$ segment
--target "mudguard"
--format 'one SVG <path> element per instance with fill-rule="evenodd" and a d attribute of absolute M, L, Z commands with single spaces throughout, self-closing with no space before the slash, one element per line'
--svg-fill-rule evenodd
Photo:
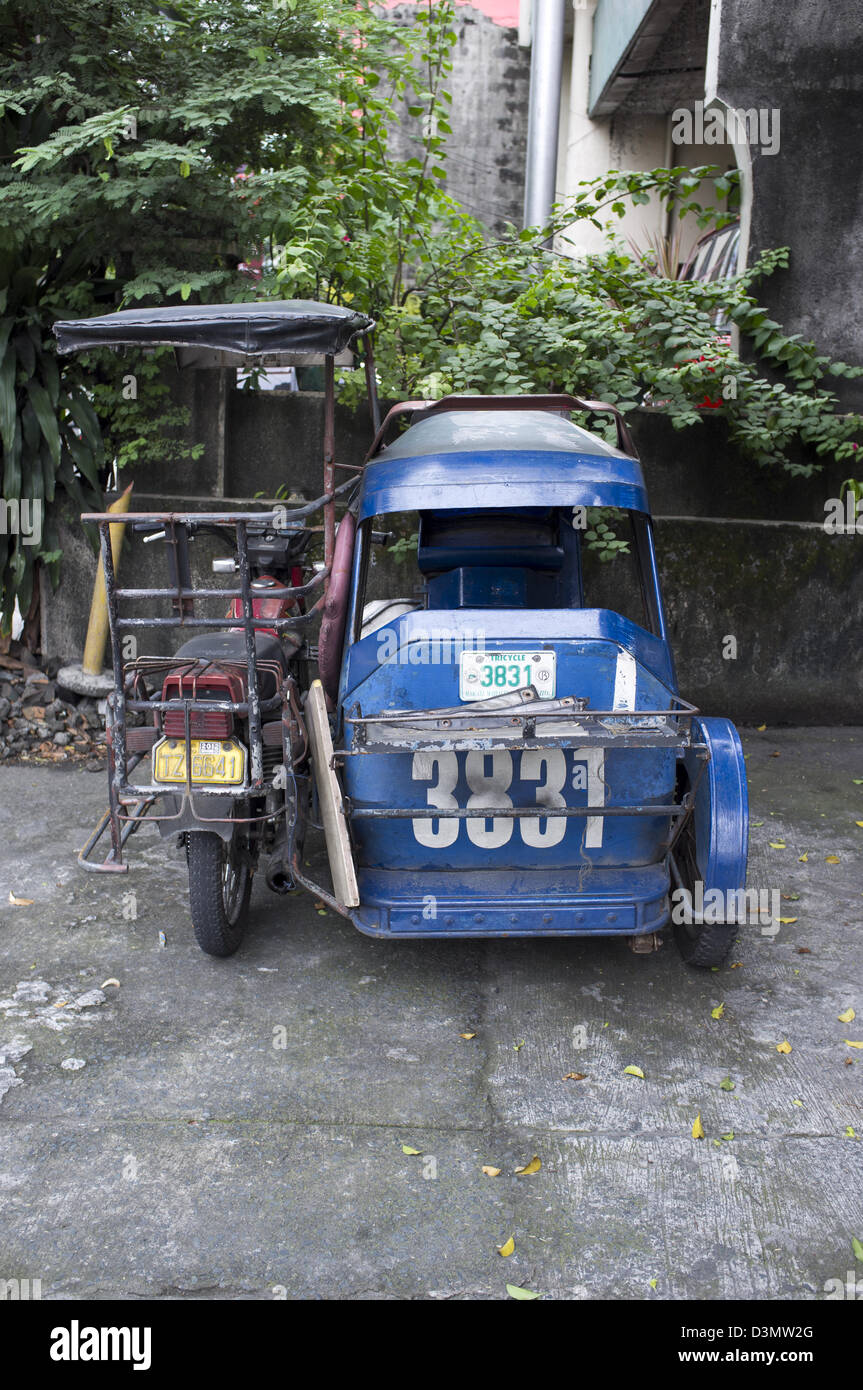
<path fill-rule="evenodd" d="M 736 728 L 728 719 L 699 717 L 692 722 L 693 741 L 705 744 L 709 752 L 709 760 L 690 747 L 683 759 L 690 787 L 695 789 L 694 818 L 697 862 L 705 893 L 713 889 L 724 891 L 742 889 L 746 883 L 749 820 L 747 780 L 742 746 Z"/>
<path fill-rule="evenodd" d="M 160 818 L 155 822 L 163 839 L 188 831 L 212 831 L 223 839 L 230 842 L 235 826 L 231 820 L 215 820 L 211 823 L 205 823 L 196 817 L 187 797 L 174 794 L 165 794 L 162 799 L 163 810 L 159 814 Z M 192 798 L 194 809 L 202 817 L 230 817 L 235 801 L 228 795 Z"/>

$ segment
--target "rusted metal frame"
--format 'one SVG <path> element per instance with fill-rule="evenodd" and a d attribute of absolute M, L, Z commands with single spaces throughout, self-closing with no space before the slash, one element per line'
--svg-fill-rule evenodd
<path fill-rule="evenodd" d="M 354 484 L 354 480 L 350 479 L 315 499 L 298 507 L 287 509 L 281 503 L 278 508 L 260 512 L 203 512 L 185 513 L 170 512 L 81 513 L 81 522 L 100 524 L 104 522 L 125 525 L 136 523 L 159 523 L 163 526 L 176 522 L 235 526 L 239 522 L 269 523 L 274 524 L 300 520 L 320 509 L 334 497 L 338 496 Z"/>
<path fill-rule="evenodd" d="M 187 599 L 202 598 L 233 599 L 242 597 L 242 589 L 208 588 L 190 586 L 181 590 L 158 588 L 118 588 L 116 594 L 118 599 L 138 599 L 167 597 Z M 282 598 L 301 597 L 306 595 L 322 583 L 322 571 L 303 585 L 284 587 L 267 587 L 266 592 L 267 598 Z"/>
<path fill-rule="evenodd" d="M 326 889 L 304 874 L 300 860 L 299 850 L 295 848 L 291 860 L 291 870 L 293 878 L 302 886 L 315 895 L 326 904 L 341 915 L 350 919 L 350 911 L 343 905 Z"/>
<path fill-rule="evenodd" d="M 177 521 L 166 523 L 164 540 L 167 549 L 169 573 L 174 585 L 171 595 L 172 605 L 181 625 L 186 618 L 194 615 L 194 599 L 188 596 L 191 590 L 191 568 L 188 548 L 189 538 L 188 531 L 185 525 Z M 123 590 L 118 590 L 115 595 L 118 601 L 123 596 Z"/>
<path fill-rule="evenodd" d="M 373 431 L 377 434 L 381 424 L 380 407 L 377 390 L 377 386 L 373 343 L 371 333 L 367 333 L 363 337 L 365 375 L 368 400 L 371 414 Z"/>
<path fill-rule="evenodd" d="M 331 499 L 324 506 L 324 564 L 328 569 L 332 566 L 335 538 L 335 387 L 334 356 L 328 353 L 324 360 L 325 411 L 324 422 L 323 461 L 323 481 L 325 495 L 329 495 Z"/>
<path fill-rule="evenodd" d="M 505 719 L 513 724 L 528 721 L 573 719 L 579 722 L 612 719 L 618 722 L 665 718 L 688 722 L 701 711 L 681 699 L 681 708 L 621 710 L 603 710 L 575 709 L 571 712 L 560 709 L 545 711 L 533 703 L 520 708 L 525 712 L 517 712 L 517 706 L 479 712 L 470 708 L 447 708 L 445 716 L 439 716 L 435 710 L 400 710 L 374 715 L 346 714 L 343 721 L 347 724 L 361 725 L 382 724 L 403 724 L 411 727 L 415 721 L 431 721 L 437 719 L 445 726 L 449 721 L 472 719 L 479 723 L 499 722 Z"/>
<path fill-rule="evenodd" d="M 130 836 L 145 817 L 155 798 L 151 797 L 140 797 L 135 803 L 138 813 L 135 818 L 135 824 L 123 824 L 128 819 L 120 812 L 121 800 L 112 803 L 109 787 L 109 808 L 104 814 L 78 854 L 77 861 L 85 869 L 92 872 L 110 872 L 123 873 L 128 872 L 128 866 L 122 862 L 122 851 Z M 89 857 L 108 828 L 112 828 L 115 815 L 119 832 L 116 842 L 112 832 L 112 850 L 102 863 L 93 862 Z M 129 772 L 133 771 L 143 757 L 143 753 L 132 757 L 129 762 Z"/>
<path fill-rule="evenodd" d="M 207 619 L 196 616 L 181 623 L 175 618 L 121 618 L 118 625 L 123 629 L 167 627 L 175 627 L 181 625 L 185 628 L 220 628 L 227 631 L 241 627 L 241 623 L 235 618 L 219 618 Z M 251 627 L 256 630 L 272 630 L 279 631 L 299 626 L 308 622 L 313 610 L 309 609 L 307 613 L 288 618 L 251 618 Z M 328 571 L 323 573 L 328 577 Z M 269 596 L 270 590 L 265 592 Z"/>
<path fill-rule="evenodd" d="M 117 814 L 120 794 L 127 778 L 127 766 L 124 679 L 117 610 L 116 581 L 108 520 L 99 524 L 100 543 L 105 589 L 114 682 L 114 687 L 105 707 L 111 711 L 106 721 L 106 740 L 108 745 L 109 767 L 109 810 L 113 856 L 116 862 L 121 862 L 122 850 L 121 831 Z"/>
<path fill-rule="evenodd" d="M 345 798 L 346 814 L 349 819 L 497 819 L 589 817 L 621 817 L 634 816 L 655 817 L 682 815 L 686 808 L 680 803 L 654 805 L 582 807 L 502 807 L 492 806 L 472 808 L 443 809 L 432 807 L 413 808 L 409 807 L 378 808 L 374 807 L 354 808 Z"/>
<path fill-rule="evenodd" d="M 240 522 L 236 525 L 238 548 L 238 561 L 242 595 L 243 625 L 246 641 L 249 718 L 249 735 L 251 758 L 251 785 L 256 791 L 263 786 L 263 749 L 261 729 L 261 713 L 257 666 L 257 654 L 251 590 L 250 571 L 247 543 L 247 530 L 245 522 Z M 187 757 L 187 771 L 190 772 L 190 758 Z"/>
<path fill-rule="evenodd" d="M 517 742 L 495 742 L 495 734 L 470 738 L 406 739 L 402 742 L 366 743 L 356 748 L 335 750 L 334 759 L 341 760 L 353 757 L 367 757 L 415 752 L 463 751 L 514 752 L 551 748 L 574 749 L 582 748 L 680 750 L 695 747 L 684 738 L 668 738 L 630 735 L 599 737 L 576 732 L 565 735 L 550 735 L 546 737 L 525 737 Z"/>
<path fill-rule="evenodd" d="M 683 798 L 687 808 L 685 813 L 673 828 L 666 846 L 666 853 L 670 861 L 673 861 L 673 851 L 687 823 L 694 813 L 697 792 L 710 760 L 710 748 L 706 745 L 693 745 L 701 763 L 700 768 L 694 784 Z"/>

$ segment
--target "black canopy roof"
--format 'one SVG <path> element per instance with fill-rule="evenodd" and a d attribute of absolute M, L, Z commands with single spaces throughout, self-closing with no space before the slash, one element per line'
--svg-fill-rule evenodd
<path fill-rule="evenodd" d="M 293 300 L 209 305 L 190 305 L 128 310 L 93 318 L 58 322 L 53 325 L 60 353 L 103 347 L 173 345 L 181 365 L 230 365 L 250 362 L 265 365 L 291 364 L 342 353 L 360 335 L 374 328 L 374 320 L 349 308 L 311 301 Z"/>

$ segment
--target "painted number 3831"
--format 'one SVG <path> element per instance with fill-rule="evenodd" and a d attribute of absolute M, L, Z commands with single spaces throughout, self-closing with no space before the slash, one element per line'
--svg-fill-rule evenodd
<path fill-rule="evenodd" d="M 465 810 L 488 809 L 489 817 L 440 818 L 420 817 L 412 819 L 414 837 L 422 846 L 442 849 L 454 845 L 463 828 L 470 842 L 479 848 L 494 849 L 508 844 L 514 835 L 519 835 L 525 845 L 539 849 L 550 848 L 562 842 L 569 818 L 561 816 L 494 817 L 493 810 L 513 807 L 509 791 L 514 775 L 513 755 L 508 750 L 472 751 L 464 755 L 465 779 L 470 791 Z M 528 749 L 518 753 L 520 781 L 536 783 L 534 805 L 549 810 L 566 807 L 565 786 L 587 791 L 587 805 L 598 806 L 604 803 L 603 749 L 576 749 L 570 765 L 562 748 Z M 434 783 L 427 790 L 427 807 L 443 810 L 461 809 L 455 791 L 459 781 L 459 755 L 454 752 L 429 753 L 419 751 L 413 755 L 412 779 Z M 583 842 L 586 848 L 602 846 L 603 817 L 587 817 Z M 579 817 L 579 839 L 583 823 Z"/>

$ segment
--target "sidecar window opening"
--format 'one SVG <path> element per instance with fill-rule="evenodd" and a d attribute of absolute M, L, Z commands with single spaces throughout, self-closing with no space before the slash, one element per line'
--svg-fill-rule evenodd
<path fill-rule="evenodd" d="M 419 608 L 440 611 L 466 609 L 610 609 L 657 636 L 663 634 L 647 516 L 618 508 L 549 507 L 434 510 L 386 514 L 364 520 L 359 529 L 358 597 L 352 628 L 354 641 L 405 612 Z M 389 544 L 375 543 L 384 534 Z"/>

